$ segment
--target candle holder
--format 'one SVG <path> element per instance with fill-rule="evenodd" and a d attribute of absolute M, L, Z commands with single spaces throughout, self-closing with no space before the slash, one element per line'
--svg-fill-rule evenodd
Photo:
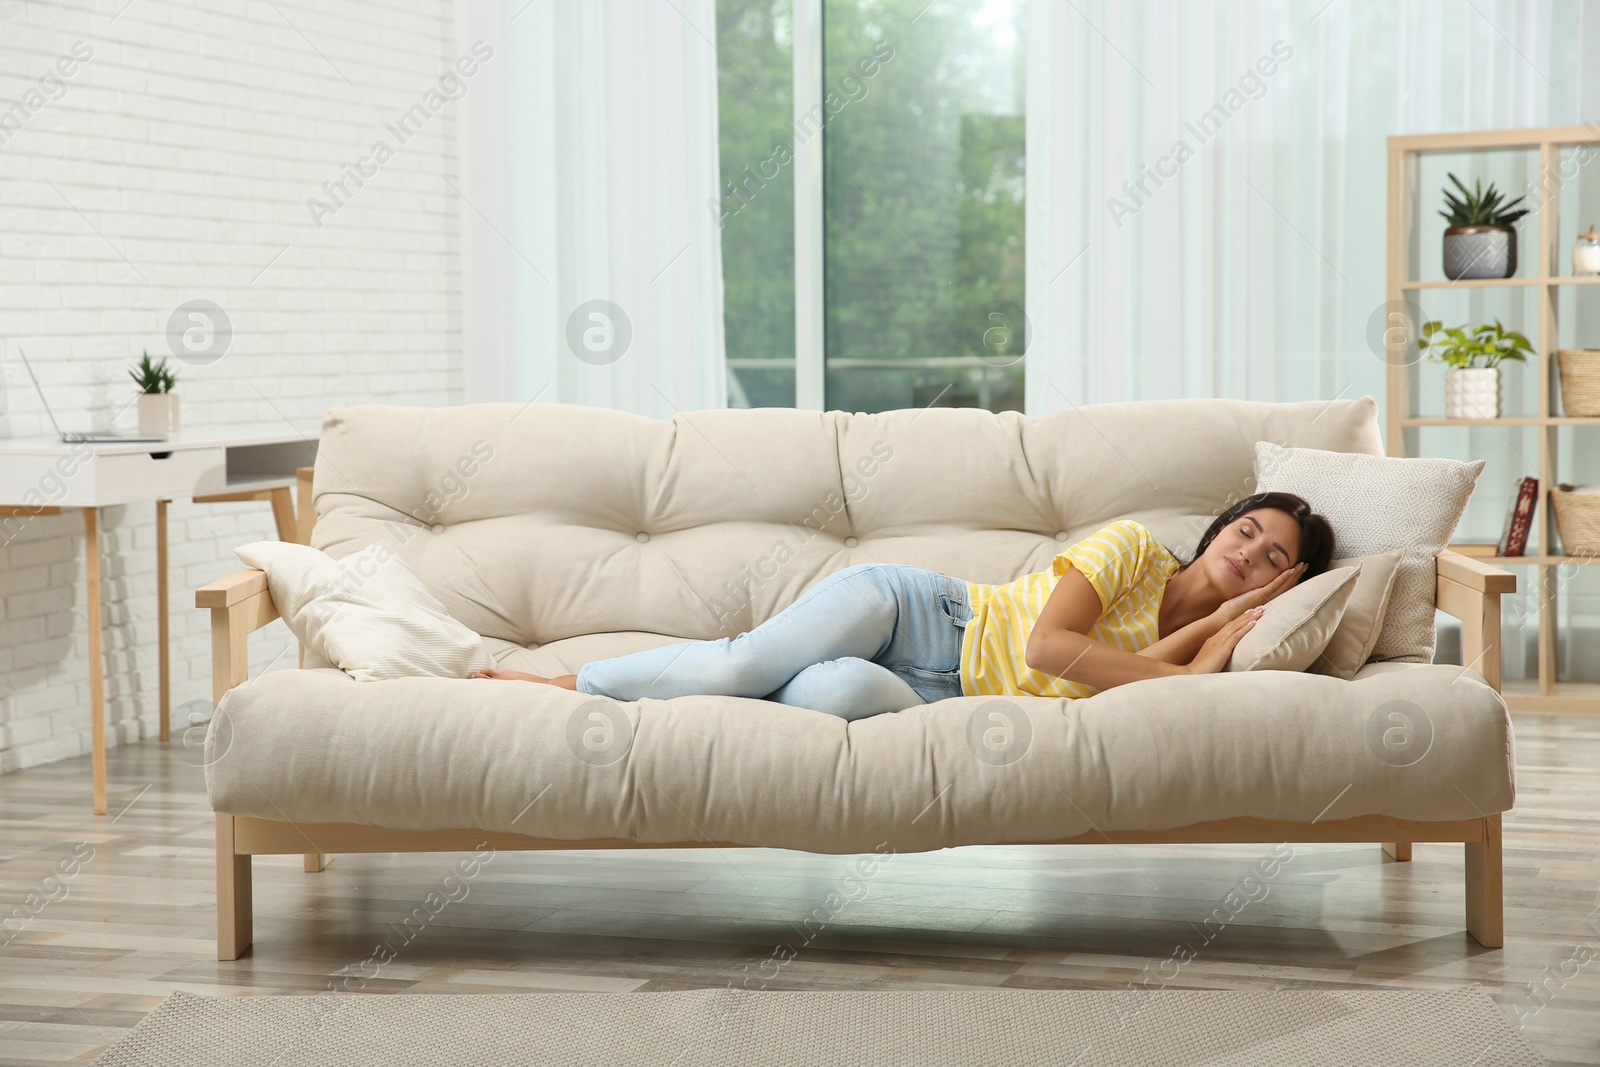
<path fill-rule="evenodd" d="M 1588 232 L 1578 235 L 1573 246 L 1572 257 L 1574 275 L 1579 276 L 1600 274 L 1600 233 L 1596 233 L 1596 227 L 1592 224 Z"/>

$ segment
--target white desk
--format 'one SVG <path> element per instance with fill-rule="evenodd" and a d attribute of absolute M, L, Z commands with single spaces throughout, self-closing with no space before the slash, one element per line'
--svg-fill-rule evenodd
<path fill-rule="evenodd" d="M 258 499 L 271 501 L 280 538 L 300 541 L 291 490 L 297 468 L 313 465 L 318 444 L 286 423 L 184 432 L 164 442 L 65 444 L 54 438 L 0 439 L 0 521 L 11 530 L 34 515 L 58 514 L 61 508 L 81 507 L 85 519 L 87 607 L 89 639 L 94 812 L 106 814 L 104 674 L 99 545 L 99 508 L 114 505 L 152 503 L 156 504 L 160 681 L 160 740 L 168 741 L 170 711 L 166 513 L 168 501 L 188 498 L 200 503 Z"/>

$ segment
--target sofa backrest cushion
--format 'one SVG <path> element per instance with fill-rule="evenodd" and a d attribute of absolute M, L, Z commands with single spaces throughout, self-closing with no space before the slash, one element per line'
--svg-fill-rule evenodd
<path fill-rule="evenodd" d="M 690 411 L 665 420 L 583 405 L 540 403 L 421 408 L 374 405 L 332 409 L 324 421 L 314 476 L 315 546 L 338 558 L 387 539 L 454 617 L 486 636 L 532 645 L 588 633 L 641 630 L 697 640 L 738 635 L 774 615 L 828 573 L 862 561 L 924 566 L 975 582 L 1001 583 L 1048 566 L 1054 553 L 1121 517 L 1135 518 L 1184 560 L 1217 514 L 1254 490 L 1254 442 L 1383 455 L 1375 399 L 1366 397 L 1302 402 L 1183 399 L 1085 405 L 1037 416 L 963 408 L 906 409 L 876 413 L 761 408 Z"/>

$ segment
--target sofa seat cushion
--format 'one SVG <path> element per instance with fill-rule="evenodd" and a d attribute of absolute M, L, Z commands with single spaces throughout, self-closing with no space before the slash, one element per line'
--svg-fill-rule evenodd
<path fill-rule="evenodd" d="M 1154 679 L 1116 687 L 1085 699 L 962 697 L 854 721 L 756 699 L 701 696 L 623 703 L 531 683 L 427 678 L 360 683 L 333 671 L 284 670 L 267 673 L 227 693 L 208 733 L 207 789 L 215 811 L 300 823 L 339 822 L 407 829 L 471 828 L 569 840 L 620 838 L 646 843 L 706 841 L 842 854 L 1068 838 L 1096 830 L 1160 829 L 1237 817 L 1326 822 L 1376 813 L 1423 821 L 1467 819 L 1512 807 L 1512 737 L 1505 703 L 1477 674 L 1452 665 L 1370 664 L 1349 681 L 1314 674 L 1262 671 Z"/>

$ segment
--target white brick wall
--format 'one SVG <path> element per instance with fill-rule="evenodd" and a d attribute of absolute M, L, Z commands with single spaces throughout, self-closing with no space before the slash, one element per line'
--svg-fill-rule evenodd
<path fill-rule="evenodd" d="M 432 405 L 460 402 L 458 230 L 456 99 L 444 99 L 404 144 L 384 127 L 427 97 L 458 57 L 452 0 L 192 0 L 0 2 L 0 435 L 27 436 L 46 432 L 42 410 L 15 354 L 20 341 L 35 362 L 58 416 L 80 426 L 107 423 L 134 395 L 124 369 L 142 350 L 170 356 L 165 325 L 175 306 L 198 297 L 222 306 L 235 332 L 226 356 L 204 367 L 176 362 L 185 428 L 276 421 L 313 434 L 328 406 L 375 401 Z M 81 513 L 31 519 L 0 548 L 0 773 L 88 752 L 89 741 L 85 552 Z M 157 636 L 153 506 L 129 506 L 101 513 L 109 745 L 157 734 Z M 175 502 L 169 510 L 173 706 L 209 698 L 208 622 L 193 606 L 192 588 L 237 569 L 232 546 L 275 535 L 268 505 Z M 395 153 L 317 224 L 307 202 L 359 161 L 383 138 Z M 252 674 L 293 643 L 280 623 L 251 639 Z M 137 422 L 130 408 L 116 425 Z"/>

